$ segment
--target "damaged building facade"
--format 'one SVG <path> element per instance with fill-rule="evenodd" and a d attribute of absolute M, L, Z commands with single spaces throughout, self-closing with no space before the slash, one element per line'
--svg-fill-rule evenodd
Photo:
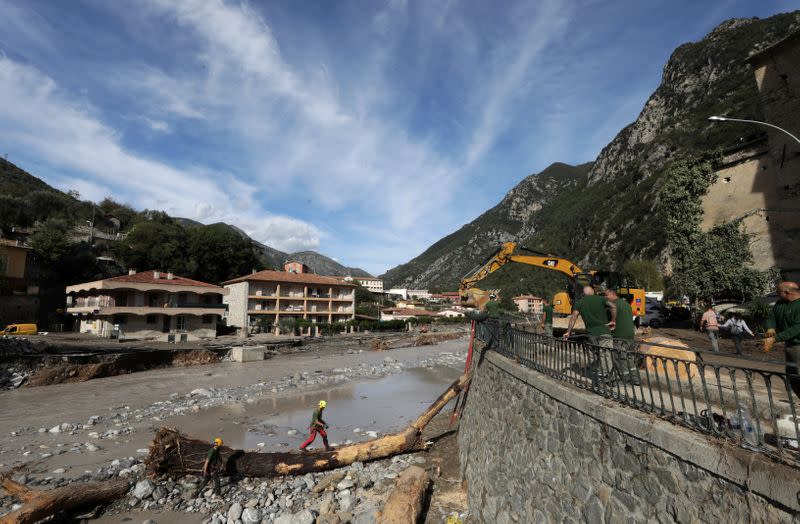
<path fill-rule="evenodd" d="M 716 171 L 717 179 L 703 199 L 704 217 L 702 228 L 707 231 L 719 223 L 740 220 L 743 228 L 751 237 L 751 251 L 754 256 L 754 266 L 761 271 L 778 266 L 785 279 L 800 279 L 800 144 L 785 133 L 758 124 L 725 123 L 724 125 L 740 125 L 746 131 L 765 131 L 725 151 Z M 800 136 L 800 32 L 796 32 L 784 39 L 751 55 L 747 60 L 753 69 L 762 104 L 764 121 L 789 131 L 796 136 Z"/>
<path fill-rule="evenodd" d="M 108 338 L 143 339 L 180 342 L 216 337 L 217 325 L 224 313 L 223 297 L 227 291 L 221 287 L 156 270 L 137 272 L 131 270 L 129 274 L 67 287 L 67 313 L 79 317 L 78 331 Z"/>

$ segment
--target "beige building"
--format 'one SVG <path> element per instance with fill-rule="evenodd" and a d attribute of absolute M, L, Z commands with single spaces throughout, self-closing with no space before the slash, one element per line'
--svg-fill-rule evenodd
<path fill-rule="evenodd" d="M 523 313 L 541 314 L 543 311 L 543 300 L 542 298 L 530 295 L 520 295 L 512 299 L 515 303 L 519 311 Z"/>
<path fill-rule="evenodd" d="M 38 287 L 30 285 L 27 279 L 27 267 L 28 255 L 30 248 L 24 245 L 21 241 L 4 239 L 0 238 L 0 278 L 4 278 L 13 295 L 34 295 L 38 293 Z"/>
<path fill-rule="evenodd" d="M 436 317 L 439 313 L 431 311 L 417 308 L 403 308 L 397 307 L 395 308 L 388 308 L 382 309 L 380 319 L 381 321 L 402 320 L 408 320 L 415 317 Z"/>
<path fill-rule="evenodd" d="M 344 280 L 355 282 L 364 287 L 371 292 L 376 293 L 383 293 L 384 290 L 383 285 L 383 280 L 379 278 L 371 277 L 363 277 L 359 276 L 353 277 L 347 276 Z"/>
<path fill-rule="evenodd" d="M 149 339 L 178 342 L 216 337 L 216 327 L 225 310 L 223 299 L 226 290 L 221 287 L 156 270 L 137 273 L 132 269 L 129 274 L 67 287 L 67 313 L 80 317 L 79 331 L 105 337 L 117 336 L 128 339 Z"/>
<path fill-rule="evenodd" d="M 286 265 L 286 271 L 278 271 L 264 270 L 223 283 L 228 292 L 224 300 L 228 307 L 227 321 L 229 325 L 241 328 L 253 326 L 261 319 L 276 327 L 281 319 L 292 318 L 308 319 L 313 323 L 329 323 L 346 321 L 354 318 L 355 310 L 355 286 L 338 278 L 322 276 L 305 272 L 297 272 L 298 267 Z"/>
<path fill-rule="evenodd" d="M 752 237 L 751 251 L 757 268 L 763 270 L 775 266 L 780 268 L 785 278 L 794 279 L 800 278 L 800 144 L 785 134 L 767 127 L 754 124 L 725 122 L 717 124 L 742 126 L 743 134 L 766 131 L 766 139 L 756 139 L 726 152 L 717 173 L 718 179 L 703 200 L 705 216 L 702 226 L 706 231 L 718 223 L 743 217 L 743 227 Z M 750 56 L 747 60 L 753 68 L 763 108 L 765 121 L 783 128 L 796 136 L 800 136 L 800 30 L 784 39 Z M 738 115 L 726 115 L 734 118 Z"/>

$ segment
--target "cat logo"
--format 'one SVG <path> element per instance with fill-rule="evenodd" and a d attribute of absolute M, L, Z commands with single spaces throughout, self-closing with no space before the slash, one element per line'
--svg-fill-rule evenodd
<path fill-rule="evenodd" d="M 553 268 L 557 266 L 559 262 L 557 259 L 548 259 L 543 261 L 543 264 L 548 267 Z"/>

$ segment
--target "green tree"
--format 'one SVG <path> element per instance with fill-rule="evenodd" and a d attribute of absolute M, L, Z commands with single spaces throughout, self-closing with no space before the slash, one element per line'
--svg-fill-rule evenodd
<path fill-rule="evenodd" d="M 187 239 L 187 255 L 192 275 L 201 280 L 213 283 L 220 283 L 248 273 L 261 266 L 250 241 L 233 231 L 222 223 L 193 228 L 185 232 Z"/>
<path fill-rule="evenodd" d="M 656 262 L 651 259 L 634 259 L 626 262 L 623 266 L 623 272 L 628 279 L 631 286 L 639 287 L 649 291 L 662 291 L 664 288 L 663 278 Z"/>
<path fill-rule="evenodd" d="M 187 250 L 186 231 L 178 223 L 171 219 L 165 220 L 160 215 L 156 215 L 154 219 L 141 221 L 135 224 L 125 240 L 114 244 L 111 252 L 128 267 L 139 270 L 161 269 L 179 274 L 185 274 L 187 269 Z"/>
<path fill-rule="evenodd" d="M 665 219 L 668 247 L 672 262 L 673 272 L 670 282 L 672 288 L 693 298 L 710 298 L 722 296 L 734 296 L 744 300 L 760 296 L 767 290 L 777 271 L 760 272 L 752 267 L 753 257 L 749 247 L 749 235 L 741 228 L 741 220 L 719 224 L 706 233 L 700 229 L 703 213 L 701 198 L 716 179 L 714 168 L 715 157 L 708 157 L 697 161 L 679 161 L 672 165 L 667 174 L 666 181 L 660 192 L 660 211 Z"/>
<path fill-rule="evenodd" d="M 374 304 L 379 302 L 378 297 L 363 286 L 355 282 L 355 302 L 357 306 L 365 304 Z"/>
<path fill-rule="evenodd" d="M 49 287 L 56 287 L 94 280 L 108 276 L 104 274 L 102 269 L 98 267 L 96 257 L 92 247 L 86 242 L 74 242 L 71 236 L 72 230 L 69 224 L 61 220 L 49 219 L 41 227 L 31 238 L 31 245 L 36 266 L 38 266 L 42 284 Z"/>

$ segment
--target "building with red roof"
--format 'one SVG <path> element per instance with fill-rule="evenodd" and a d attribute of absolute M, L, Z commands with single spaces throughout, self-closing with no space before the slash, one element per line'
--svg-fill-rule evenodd
<path fill-rule="evenodd" d="M 260 320 L 270 326 L 277 326 L 282 319 L 306 319 L 314 323 L 329 323 L 346 321 L 354 318 L 355 310 L 355 285 L 345 281 L 341 278 L 317 275 L 299 269 L 296 264 L 287 263 L 284 271 L 263 270 L 222 283 L 228 292 L 224 300 L 228 307 L 228 325 L 250 329 Z"/>
<path fill-rule="evenodd" d="M 105 337 L 117 337 L 129 339 L 151 339 L 177 342 L 216 337 L 217 324 L 226 311 L 223 296 L 228 292 L 222 287 L 157 270 L 138 272 L 131 270 L 129 274 L 67 287 L 67 313 L 80 317 L 79 331 Z"/>

